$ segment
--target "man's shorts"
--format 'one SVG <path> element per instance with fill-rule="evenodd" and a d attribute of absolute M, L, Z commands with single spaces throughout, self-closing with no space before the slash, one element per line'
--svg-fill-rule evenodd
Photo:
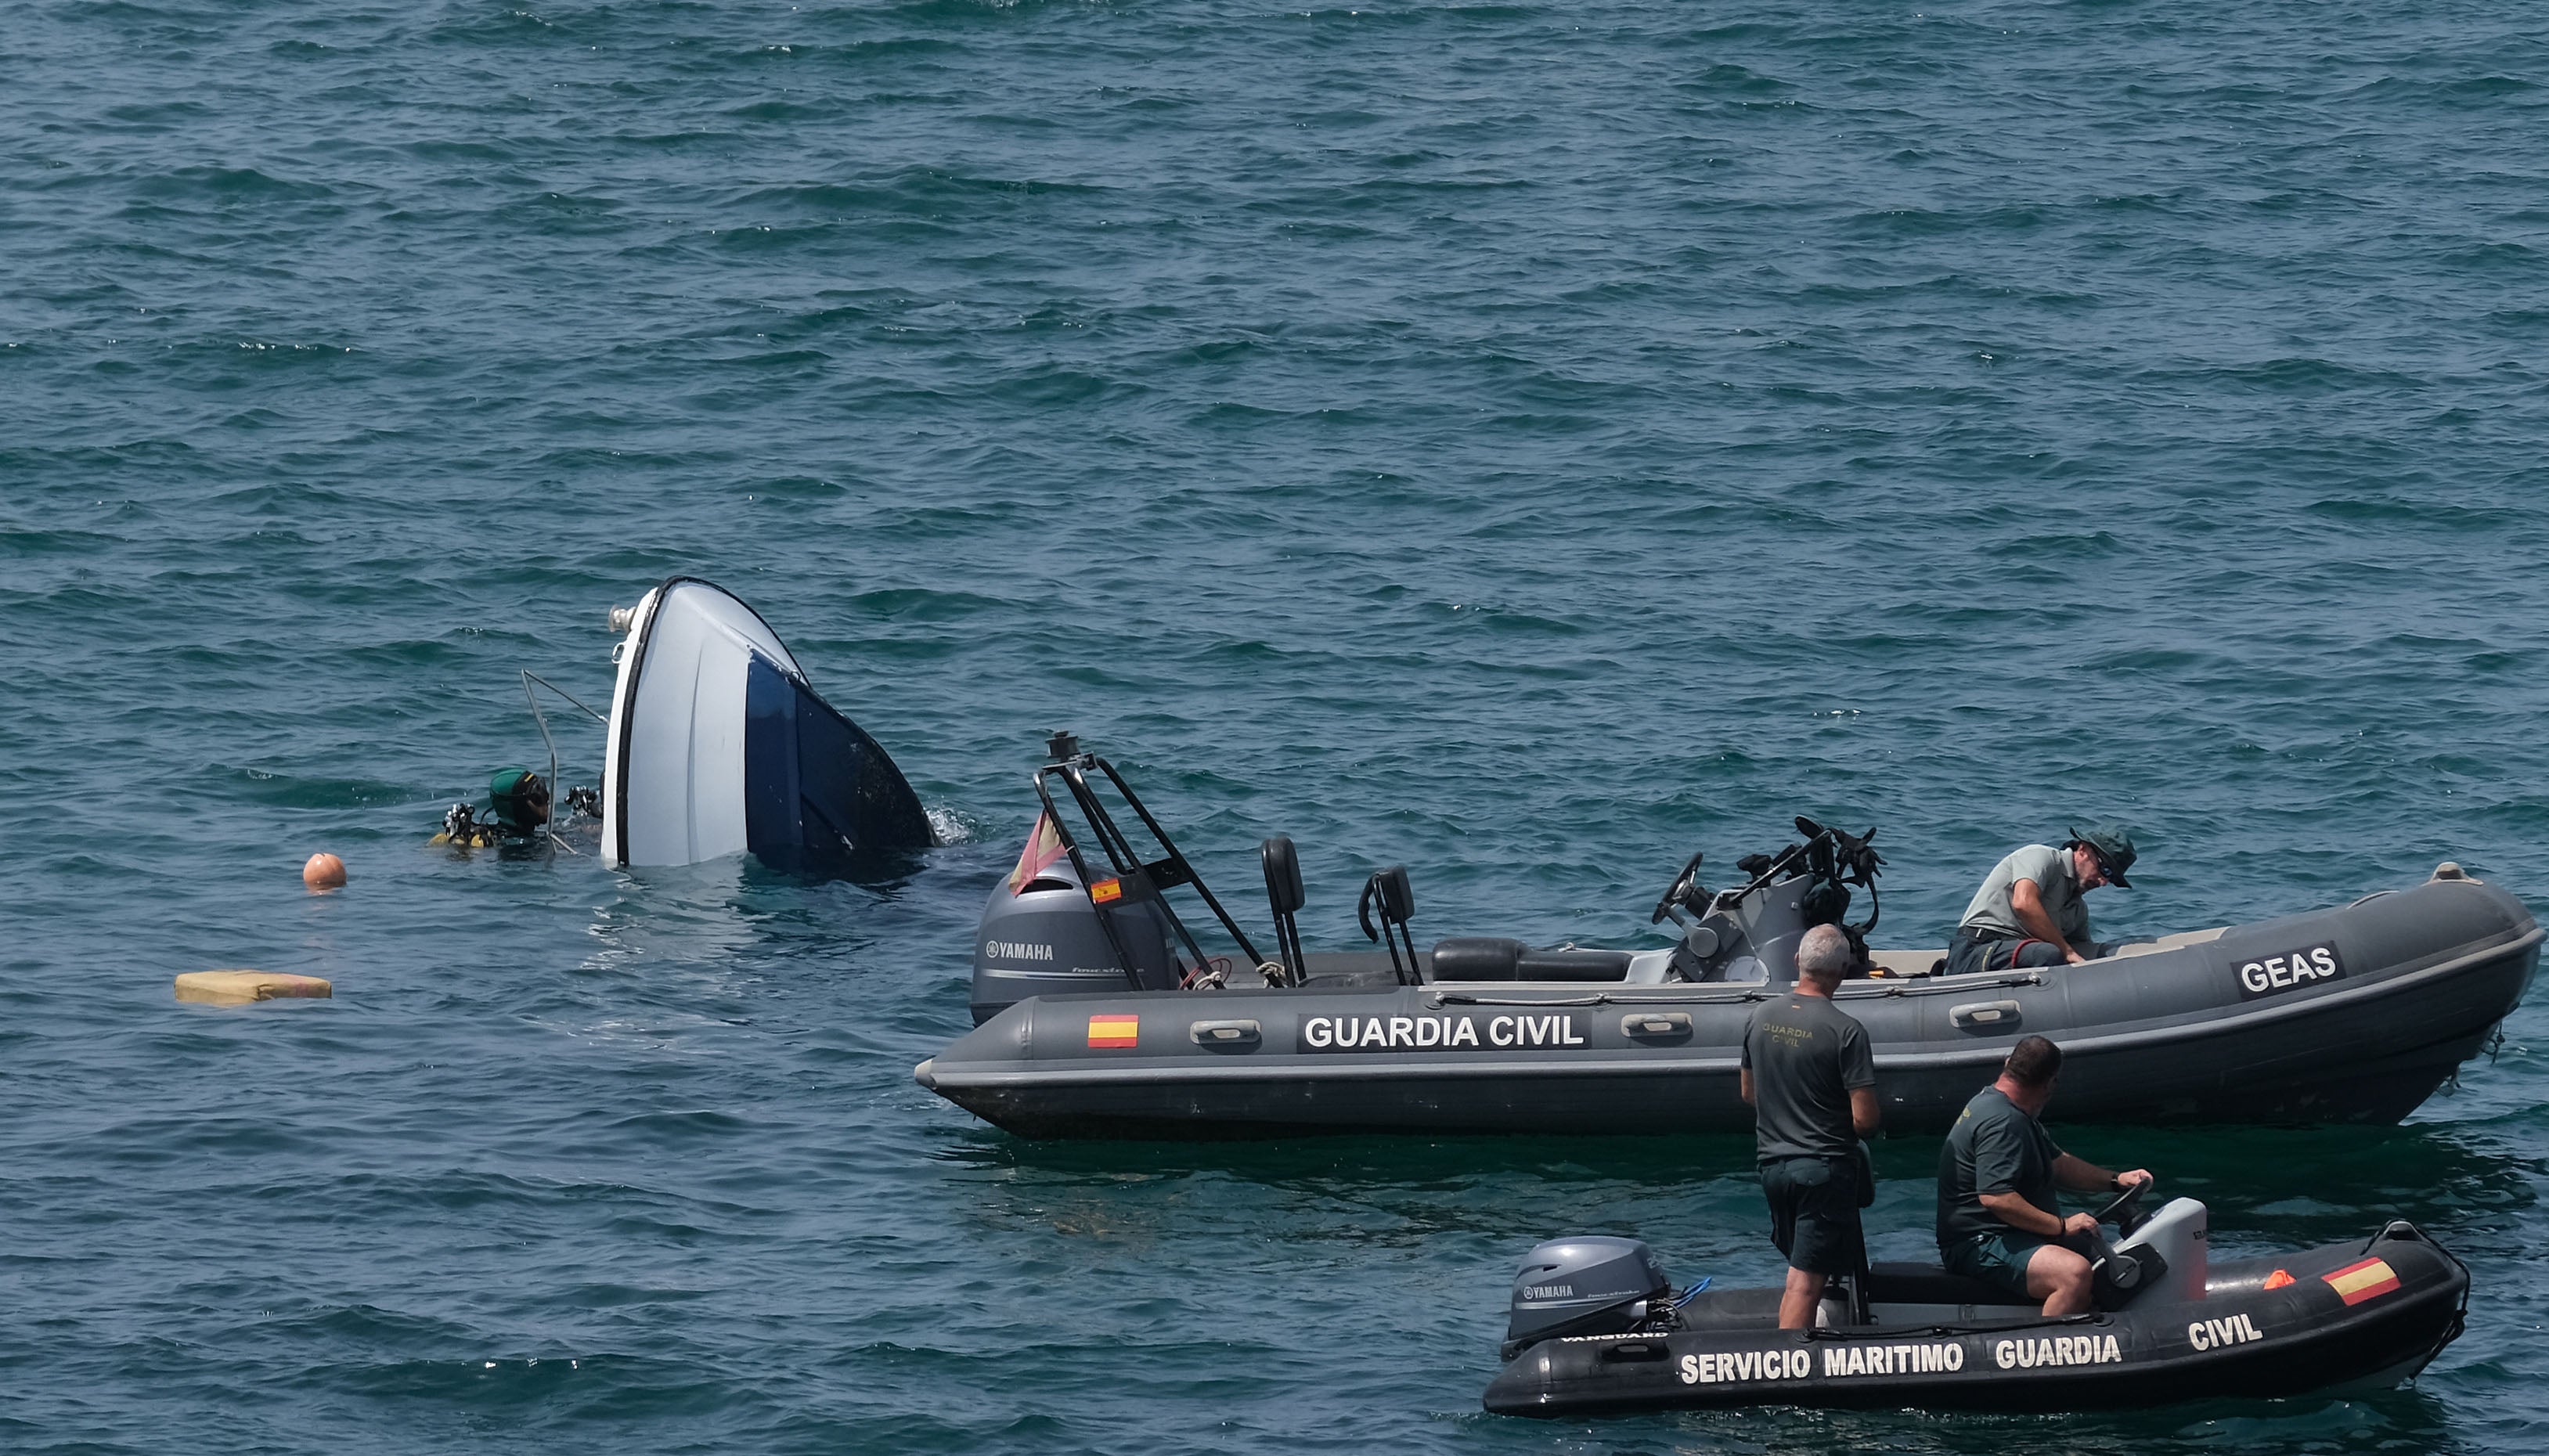
<path fill-rule="evenodd" d="M 2028 1289 L 2028 1268 L 2035 1251 L 2055 1240 L 2015 1230 L 1973 1235 L 1942 1248 L 1942 1263 L 1948 1272 L 1982 1281 L 2024 1300 L 2032 1298 Z"/>
<path fill-rule="evenodd" d="M 1866 1265 L 1859 1207 L 1857 1171 L 1849 1158 L 1790 1157 L 1762 1163 L 1760 1175 L 1772 1222 L 1772 1241 L 1794 1269 L 1830 1276 L 1851 1275 Z"/>
<path fill-rule="evenodd" d="M 2053 966 L 2067 963 L 2064 950 L 2048 942 L 2018 937 L 2000 938 L 1960 927 L 1952 940 L 1948 957 L 1947 974 L 1961 974 Z"/>
<path fill-rule="evenodd" d="M 1952 939 L 1946 963 L 1947 975 L 2058 966 L 2067 963 L 2064 950 L 2047 941 L 2019 938 L 2001 938 L 1960 927 Z M 2100 959 L 2114 955 L 2116 943 L 2082 943 L 2082 953 L 2088 959 Z"/>

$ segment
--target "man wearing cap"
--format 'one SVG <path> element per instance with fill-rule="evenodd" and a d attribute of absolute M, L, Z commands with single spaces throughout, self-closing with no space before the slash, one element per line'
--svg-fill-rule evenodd
<path fill-rule="evenodd" d="M 1989 874 L 1967 908 L 1949 949 L 1949 974 L 2081 963 L 2108 954 L 2109 949 L 2092 940 L 2083 894 L 2106 883 L 2129 889 L 2125 874 L 2136 855 L 2129 835 L 2117 826 L 2100 825 L 2084 831 L 2074 828 L 2062 846 L 2027 845 L 2004 858 Z"/>

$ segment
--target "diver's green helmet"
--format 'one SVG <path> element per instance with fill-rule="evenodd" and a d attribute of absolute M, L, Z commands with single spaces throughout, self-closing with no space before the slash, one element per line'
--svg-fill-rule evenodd
<path fill-rule="evenodd" d="M 490 796 L 494 816 L 506 832 L 518 835 L 533 835 L 548 823 L 550 815 L 550 790 L 540 775 L 527 768 L 511 767 L 497 770 L 491 777 Z"/>

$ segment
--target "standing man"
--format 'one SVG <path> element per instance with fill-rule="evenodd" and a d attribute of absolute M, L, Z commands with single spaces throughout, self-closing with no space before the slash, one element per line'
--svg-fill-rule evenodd
<path fill-rule="evenodd" d="M 1780 1306 L 1780 1328 L 1809 1328 L 1830 1278 L 1858 1272 L 1866 1263 L 1860 1217 L 1858 1139 L 1876 1133 L 1880 1119 L 1869 1041 L 1860 1024 L 1835 1006 L 1831 997 L 1856 958 L 1846 937 L 1838 926 L 1822 925 L 1805 932 L 1795 956 L 1799 975 L 1791 993 L 1756 1009 L 1744 1036 L 1740 1088 L 1745 1101 L 1755 1108 L 1759 1173 L 1771 1214 L 1773 1241 L 1790 1265 Z"/>
<path fill-rule="evenodd" d="M 2129 834 L 2115 826 L 2101 825 L 2084 832 L 2075 828 L 2063 846 L 2028 845 L 2010 854 L 1995 866 L 1970 902 L 1951 944 L 1948 959 L 1949 974 L 2081 963 L 2107 954 L 2108 948 L 2093 941 L 2082 895 L 2107 883 L 2130 889 L 2124 875 L 2136 857 Z"/>
<path fill-rule="evenodd" d="M 1943 1266 L 1950 1272 L 1985 1281 L 2024 1298 L 2039 1300 L 2046 1318 L 2086 1313 L 2091 1307 L 2092 1266 L 2085 1255 L 2059 1241 L 2095 1232 L 2096 1221 L 2090 1214 L 2060 1215 L 2056 1189 L 2117 1192 L 2152 1179 L 2145 1169 L 2116 1175 L 2058 1149 L 2037 1119 L 2052 1094 L 2063 1054 L 2051 1040 L 2030 1034 L 2012 1049 L 1997 1080 L 1971 1098 L 1942 1145 L 1939 1163 L 1936 1226 Z"/>

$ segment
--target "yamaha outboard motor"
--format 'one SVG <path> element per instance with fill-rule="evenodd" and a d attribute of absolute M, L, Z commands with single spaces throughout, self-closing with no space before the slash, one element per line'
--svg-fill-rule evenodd
<path fill-rule="evenodd" d="M 970 1006 L 977 1026 L 1017 1001 L 1054 992 L 1125 989 L 1129 981 L 1146 986 L 1175 986 L 1178 976 L 1168 927 L 1155 895 L 1145 898 L 1138 884 L 1131 895 L 1111 902 L 1115 930 L 1136 965 L 1130 977 L 1074 864 L 1067 858 L 1057 858 L 1022 878 L 1014 871 L 994 885 L 978 929 Z"/>
<path fill-rule="evenodd" d="M 1232 962 L 1207 951 L 1164 897 L 1167 890 L 1190 886 L 1251 968 L 1265 963 L 1255 947 L 1114 767 L 1067 733 L 1055 733 L 1047 743 L 1047 761 L 1034 779 L 1042 811 L 1013 870 L 994 887 L 978 930 L 972 1008 L 978 1026 L 1019 1000 L 1054 991 L 1110 989 L 1165 990 L 1221 983 Z M 1151 841 L 1158 857 L 1143 853 L 1101 801 L 1095 783 L 1107 785 Z M 1051 790 L 1060 783 L 1084 827 L 1076 834 Z"/>
<path fill-rule="evenodd" d="M 1672 1309 L 1670 1282 L 1650 1247 L 1640 1239 L 1593 1235 L 1547 1241 L 1532 1250 L 1515 1282 L 1502 1357 L 1509 1361 L 1524 1348 L 1549 1338 L 1637 1332 Z"/>

